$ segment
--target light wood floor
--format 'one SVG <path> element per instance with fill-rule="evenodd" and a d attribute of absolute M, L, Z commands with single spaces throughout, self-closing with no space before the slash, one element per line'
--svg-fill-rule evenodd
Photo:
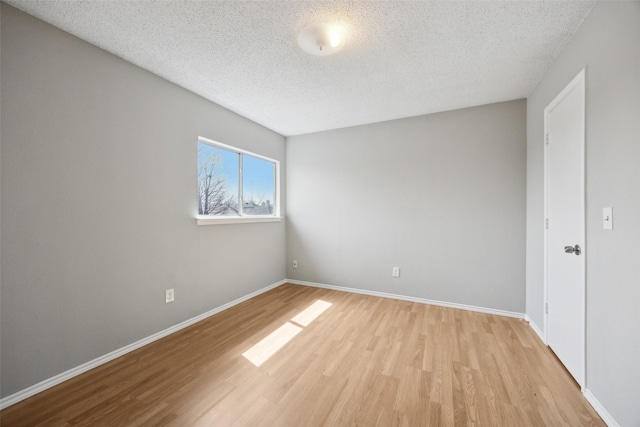
<path fill-rule="evenodd" d="M 0 414 L 3 426 L 67 425 L 278 426 L 397 426 L 605 426 L 561 365 L 524 321 L 460 310 L 286 284 L 8 408 Z M 263 358 L 282 337 L 273 336 L 274 331 L 298 333 L 258 368 L 242 355 L 245 351 Z M 306 308 L 319 300 L 332 304 L 305 327 L 312 315 Z"/>

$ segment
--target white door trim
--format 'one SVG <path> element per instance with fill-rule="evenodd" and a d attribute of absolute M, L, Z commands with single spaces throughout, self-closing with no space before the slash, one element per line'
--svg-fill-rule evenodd
<path fill-rule="evenodd" d="M 581 201 L 583 224 L 585 224 L 585 229 L 582 230 L 585 249 L 587 245 L 586 242 L 586 208 L 585 165 L 586 113 L 586 70 L 584 67 L 578 74 L 551 102 L 544 110 L 544 138 L 543 142 L 544 150 L 544 221 L 543 225 L 544 235 L 544 282 L 543 323 L 544 331 L 543 340 L 546 346 L 548 343 L 547 305 L 548 301 L 548 194 L 548 137 L 549 115 L 552 110 L 578 85 L 582 85 L 585 91 L 585 103 L 583 111 L 584 115 L 582 118 L 583 138 L 580 156 L 581 170 Z M 584 384 L 580 384 L 583 393 L 586 389 L 587 380 L 586 375 L 586 273 L 587 251 L 584 251 L 585 259 L 583 277 L 584 277 L 583 290 L 585 288 L 581 323 L 583 326 L 583 338 L 584 348 L 582 348 L 582 361 Z"/>

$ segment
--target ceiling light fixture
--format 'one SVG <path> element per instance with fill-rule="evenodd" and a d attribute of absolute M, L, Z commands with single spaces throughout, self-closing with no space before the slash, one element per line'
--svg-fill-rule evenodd
<path fill-rule="evenodd" d="M 298 37 L 298 44 L 307 53 L 318 56 L 327 56 L 336 53 L 341 50 L 344 45 L 345 38 L 343 29 L 339 25 L 323 23 L 325 24 L 312 24 L 304 28 L 300 33 Z"/>

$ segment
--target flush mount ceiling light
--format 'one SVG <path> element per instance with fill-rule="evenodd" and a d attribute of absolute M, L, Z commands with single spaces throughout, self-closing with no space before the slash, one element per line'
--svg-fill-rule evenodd
<path fill-rule="evenodd" d="M 311 24 L 304 28 L 300 33 L 298 37 L 298 44 L 307 53 L 318 56 L 327 56 L 336 53 L 341 50 L 344 45 L 344 31 L 339 25 L 325 23 L 323 24 Z"/>

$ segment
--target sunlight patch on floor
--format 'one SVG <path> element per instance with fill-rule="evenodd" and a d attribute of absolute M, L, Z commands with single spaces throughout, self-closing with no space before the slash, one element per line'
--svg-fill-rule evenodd
<path fill-rule="evenodd" d="M 291 323 L 288 322 L 276 330 L 245 352 L 243 356 L 256 366 L 259 367 L 268 359 L 300 332 L 302 328 Z"/>
<path fill-rule="evenodd" d="M 302 326 L 307 326 L 327 309 L 333 304 L 322 300 L 317 300 L 317 301 L 300 313 L 290 320 Z"/>
<path fill-rule="evenodd" d="M 318 300 L 290 320 L 298 325 L 287 322 L 242 354 L 244 357 L 257 367 L 260 366 L 298 334 L 303 329 L 299 325 L 306 327 L 333 304 L 322 300 Z"/>

